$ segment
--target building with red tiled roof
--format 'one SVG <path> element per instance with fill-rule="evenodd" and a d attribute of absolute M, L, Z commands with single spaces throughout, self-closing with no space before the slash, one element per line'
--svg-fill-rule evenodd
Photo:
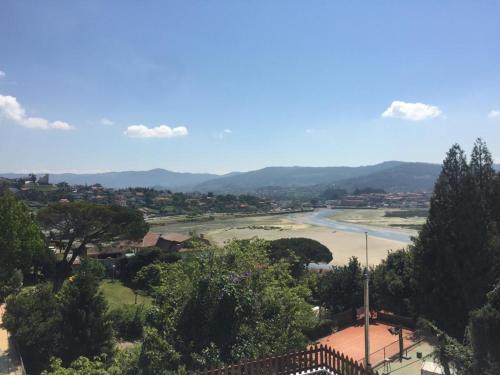
<path fill-rule="evenodd" d="M 183 248 L 183 244 L 188 241 L 192 239 L 192 236 L 179 233 L 169 233 L 165 234 L 149 232 L 143 237 L 142 248 L 157 247 L 163 250 L 168 251 L 176 252 Z"/>

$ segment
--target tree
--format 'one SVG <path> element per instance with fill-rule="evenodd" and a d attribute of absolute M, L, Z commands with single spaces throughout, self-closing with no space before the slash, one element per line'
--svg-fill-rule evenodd
<path fill-rule="evenodd" d="M 473 362 L 474 374 L 482 374 L 489 375 L 498 374 L 500 369 L 500 281 L 493 290 L 487 294 L 488 301 L 486 305 L 479 309 L 471 313 L 469 326 L 470 338 L 473 355 Z"/>
<path fill-rule="evenodd" d="M 0 195 L 0 262 L 1 266 L 0 275 L 0 284 L 5 283 L 13 277 L 16 270 L 20 270 L 25 278 L 33 272 L 36 276 L 39 266 L 41 269 L 44 264 L 50 269 L 50 263 L 53 259 L 46 246 L 40 229 L 25 204 L 18 202 L 13 194 L 7 192 Z M 41 261 L 44 257 L 47 261 Z M 6 295 L 0 296 L 0 300 Z"/>
<path fill-rule="evenodd" d="M 357 257 L 352 257 L 349 261 L 348 265 L 342 266 L 334 266 L 331 272 L 326 273 L 321 279 L 316 293 L 316 297 L 319 303 L 327 307 L 334 313 L 341 312 L 350 309 L 354 310 L 363 304 L 363 271 Z"/>
<path fill-rule="evenodd" d="M 59 305 L 56 297 L 52 292 L 51 284 L 41 284 L 34 287 L 25 288 L 16 295 L 12 295 L 7 299 L 6 310 L 3 319 L 3 325 L 9 331 L 19 348 L 29 372 L 37 373 L 46 367 L 51 357 L 58 354 L 61 347 L 61 315 L 59 309 Z"/>
<path fill-rule="evenodd" d="M 285 238 L 271 241 L 270 240 L 269 253 L 272 260 L 286 259 L 294 265 L 293 270 L 294 276 L 299 277 L 303 272 L 304 268 L 311 262 L 320 263 L 328 263 L 332 261 L 332 255 L 329 249 L 318 241 L 307 238 Z"/>
<path fill-rule="evenodd" d="M 336 200 L 341 198 L 346 195 L 347 195 L 347 191 L 341 188 L 329 187 L 320 194 L 321 198 L 327 200 Z"/>
<path fill-rule="evenodd" d="M 50 369 L 42 372 L 42 375 L 136 375 L 140 372 L 137 367 L 137 360 L 139 352 L 135 347 L 131 349 L 127 349 L 115 351 L 112 358 L 110 359 L 103 355 L 92 358 L 92 359 L 82 356 L 73 361 L 68 367 L 64 367 L 62 361 L 57 358 L 52 358 L 50 365 Z"/>
<path fill-rule="evenodd" d="M 119 339 L 131 341 L 142 338 L 143 333 L 145 313 L 142 305 L 124 305 L 112 310 L 108 314 L 108 319 L 112 324 L 115 335 Z"/>
<path fill-rule="evenodd" d="M 414 304 L 418 313 L 432 320 L 453 337 L 462 337 L 469 312 L 484 304 L 486 292 L 490 289 L 494 280 L 490 242 L 489 207 L 491 206 L 489 188 L 492 184 L 491 159 L 484 143 L 478 139 L 470 166 L 467 164 L 465 155 L 460 146 L 455 145 L 449 150 L 439 177 L 436 183 L 427 220 L 412 248 L 416 286 Z"/>
<path fill-rule="evenodd" d="M 137 252 L 135 256 L 128 258 L 126 257 L 120 260 L 120 277 L 125 283 L 130 284 L 141 269 L 146 266 L 156 262 L 163 263 L 172 263 L 178 261 L 182 257 L 177 253 L 172 253 L 166 252 L 158 248 L 151 248 L 149 249 L 145 249 Z"/>
<path fill-rule="evenodd" d="M 104 353 L 110 353 L 112 346 L 112 327 L 107 315 L 107 304 L 102 294 L 98 289 L 100 277 L 104 275 L 104 267 L 95 261 L 85 259 L 76 273 L 65 283 L 60 293 L 60 309 L 62 321 L 61 330 L 62 340 L 61 357 L 67 364 L 80 356 L 92 357 Z"/>
<path fill-rule="evenodd" d="M 445 375 L 450 375 L 454 374 L 461 375 L 472 375 L 471 371 L 472 367 L 472 353 L 468 345 L 464 345 L 438 328 L 431 322 L 421 318 L 418 322 L 420 329 L 424 335 L 431 339 L 434 345 L 433 356 L 442 366 Z M 476 375 L 484 375 L 483 373 L 479 373 Z"/>
<path fill-rule="evenodd" d="M 54 290 L 59 290 L 62 286 L 64 280 L 71 272 L 71 267 L 77 257 L 84 255 L 87 244 L 94 244 L 98 246 L 105 241 L 123 239 L 140 239 L 146 233 L 148 226 L 145 222 L 142 214 L 138 211 L 131 209 L 117 206 L 92 204 L 87 202 L 73 202 L 69 203 L 58 203 L 41 210 L 38 214 L 38 220 L 44 228 L 51 231 L 51 237 L 60 243 L 63 253 L 61 260 L 57 264 L 54 285 Z"/>
<path fill-rule="evenodd" d="M 203 368 L 244 359 L 249 359 L 304 348 L 308 341 L 303 331 L 314 323 L 311 306 L 306 301 L 310 291 L 302 284 L 295 285 L 289 269 L 290 265 L 283 261 L 271 263 L 266 251 L 267 245 L 266 241 L 239 241 L 230 243 L 221 250 L 208 250 L 184 261 L 165 265 L 160 284 L 155 291 L 155 303 L 147 317 L 145 335 L 139 363 L 143 373 L 158 373 L 178 370 L 182 368 L 193 369 Z"/>
<path fill-rule="evenodd" d="M 372 304 L 377 307 L 385 309 L 401 315 L 408 315 L 412 312 L 410 303 L 413 293 L 415 287 L 413 277 L 413 263 L 411 253 L 404 250 L 400 250 L 395 252 L 390 253 L 387 258 L 374 268 L 370 278 L 372 285 L 370 289 Z"/>

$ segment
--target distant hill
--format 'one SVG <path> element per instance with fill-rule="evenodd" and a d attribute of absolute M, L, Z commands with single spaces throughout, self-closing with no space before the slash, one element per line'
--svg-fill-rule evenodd
<path fill-rule="evenodd" d="M 83 185 L 85 184 L 89 185 L 97 183 L 107 187 L 114 188 L 139 187 L 160 187 L 178 190 L 188 189 L 194 185 L 199 184 L 205 181 L 221 177 L 214 174 L 188 173 L 184 173 L 174 172 L 162 169 L 154 169 L 147 171 L 133 171 L 111 172 L 92 174 L 75 174 L 71 173 L 55 174 L 50 174 L 50 183 L 66 182 L 72 185 L 77 184 Z M 27 175 L 19 174 L 11 174 L 8 173 L 0 175 L 9 178 L 19 178 Z"/>
<path fill-rule="evenodd" d="M 251 193 L 263 188 L 275 187 L 288 188 L 302 188 L 333 185 L 351 190 L 369 187 L 383 189 L 387 191 L 431 191 L 441 169 L 441 165 L 427 163 L 392 161 L 368 166 L 348 167 L 270 167 L 248 172 L 234 172 L 224 175 L 196 173 L 184 173 L 174 172 L 162 169 L 155 169 L 147 171 L 131 171 L 90 174 L 50 174 L 50 183 L 66 182 L 70 184 L 93 184 L 98 183 L 110 188 L 143 187 L 167 188 L 176 191 L 193 191 L 223 193 Z M 0 173 L 0 177 L 17 178 L 27 175 L 7 173 Z M 500 165 L 495 165 L 496 170 L 500 170 Z"/>
<path fill-rule="evenodd" d="M 275 186 L 286 187 L 298 187 L 311 186 L 321 184 L 331 184 L 341 180 L 363 176 L 404 164 L 403 162 L 393 161 L 390 161 L 370 166 L 349 167 L 268 167 L 253 171 L 242 173 L 235 175 L 226 175 L 214 180 L 210 180 L 194 186 L 194 190 L 220 192 L 251 192 L 263 187 Z"/>
<path fill-rule="evenodd" d="M 437 164 L 421 163 L 405 163 L 367 175 L 349 179 L 338 181 L 337 185 L 348 190 L 353 190 L 357 188 L 371 187 L 381 189 L 390 192 L 411 192 L 432 191 L 435 183 L 441 170 L 441 165 Z"/>

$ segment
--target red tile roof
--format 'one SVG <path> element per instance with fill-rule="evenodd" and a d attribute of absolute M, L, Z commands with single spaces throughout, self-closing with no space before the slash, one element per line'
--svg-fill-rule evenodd
<path fill-rule="evenodd" d="M 142 246 L 145 247 L 152 247 L 156 246 L 161 234 L 152 232 L 148 232 L 144 237 L 143 239 Z"/>
<path fill-rule="evenodd" d="M 191 236 L 178 233 L 170 233 L 166 234 L 162 234 L 161 237 L 163 239 L 169 241 L 181 243 L 191 239 L 192 238 Z"/>

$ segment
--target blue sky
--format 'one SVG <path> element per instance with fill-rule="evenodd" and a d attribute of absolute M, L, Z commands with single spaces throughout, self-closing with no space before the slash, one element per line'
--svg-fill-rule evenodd
<path fill-rule="evenodd" d="M 449 146 L 456 141 L 469 151 L 475 138 L 484 137 L 495 157 L 500 161 L 500 1 L 272 1 L 188 1 L 31 1 L 3 0 L 0 5 L 0 171 L 97 171 L 163 168 L 179 171 L 214 172 L 245 171 L 273 165 L 295 165 L 314 166 L 371 164 L 387 160 L 440 162 Z"/>

